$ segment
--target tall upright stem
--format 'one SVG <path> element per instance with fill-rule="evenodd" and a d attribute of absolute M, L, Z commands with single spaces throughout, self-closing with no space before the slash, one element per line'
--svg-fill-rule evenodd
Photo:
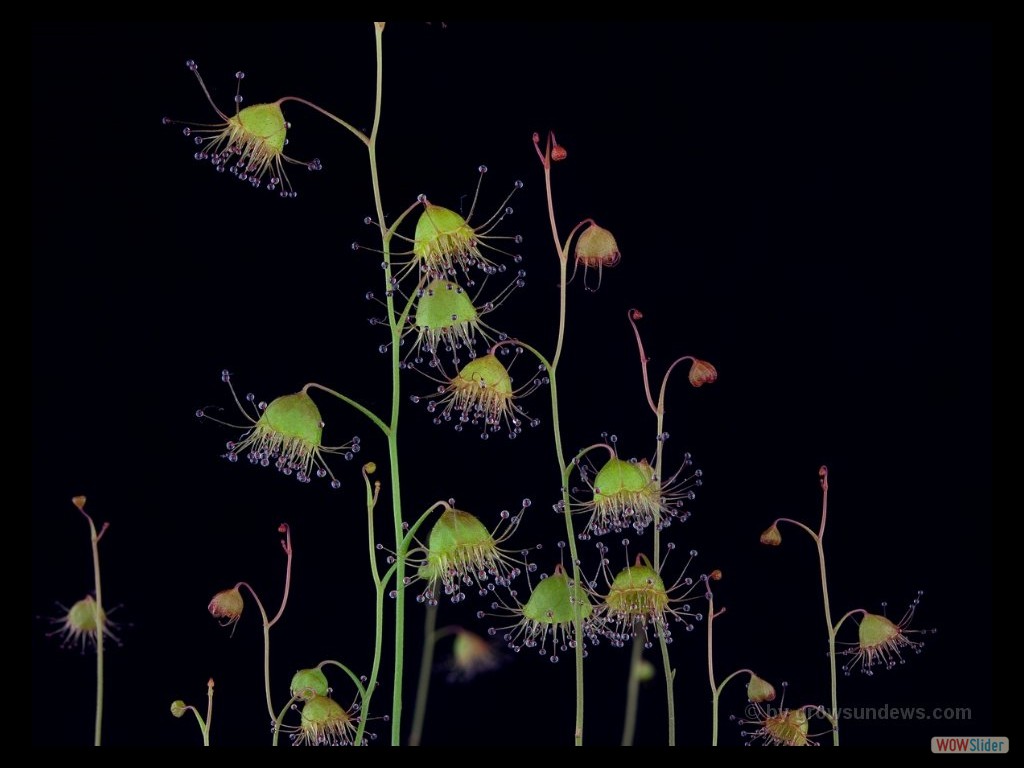
<path fill-rule="evenodd" d="M 836 638 L 836 630 L 832 622 L 829 598 L 825 557 L 823 545 L 827 516 L 828 490 L 827 468 L 823 466 L 818 470 L 822 489 L 822 509 L 820 527 L 815 540 L 818 555 L 825 617 L 828 632 L 830 675 L 832 716 L 834 720 L 833 739 L 834 746 L 839 746 L 839 727 L 837 693 Z"/>
<path fill-rule="evenodd" d="M 581 576 L 569 492 L 569 478 L 570 470 L 565 461 L 559 421 L 559 407 L 556 373 L 564 343 L 567 309 L 567 276 L 568 246 L 572 233 L 564 246 L 560 242 L 555 215 L 551 179 L 551 150 L 552 138 L 549 134 L 546 151 L 540 152 L 539 139 L 535 134 L 534 143 L 543 166 L 550 227 L 559 263 L 559 309 L 558 332 L 555 354 L 550 364 L 537 350 L 530 349 L 544 364 L 550 379 L 553 433 L 561 480 L 562 501 L 572 568 L 573 590 L 572 600 L 573 610 L 575 676 L 576 680 L 576 706 L 574 744 L 581 747 L 583 740 L 584 712 L 584 642 L 582 604 L 585 595 L 581 586 Z"/>
<path fill-rule="evenodd" d="M 400 395 L 401 331 L 395 309 L 392 287 L 392 267 L 390 257 L 391 234 L 386 225 L 381 193 L 376 151 L 382 108 L 383 78 L 383 40 L 384 22 L 375 22 L 376 76 L 375 105 L 372 129 L 367 143 L 375 207 L 382 240 L 384 268 L 386 309 L 391 336 L 392 401 L 389 424 L 388 442 L 394 534 L 397 548 L 403 538 L 401 494 L 398 452 L 398 432 Z M 394 747 L 400 744 L 404 661 L 405 573 L 405 554 L 399 553 L 395 575 L 395 629 L 391 729 L 391 742 Z"/>
<path fill-rule="evenodd" d="M 92 519 L 87 516 L 89 522 L 92 553 L 95 590 L 95 605 L 96 645 L 97 657 L 96 674 L 97 678 L 96 689 L 96 706 L 94 730 L 94 746 L 101 746 L 104 693 L 104 653 L 106 625 L 104 612 L 102 606 L 102 593 L 98 544 L 100 536 L 97 532 Z"/>

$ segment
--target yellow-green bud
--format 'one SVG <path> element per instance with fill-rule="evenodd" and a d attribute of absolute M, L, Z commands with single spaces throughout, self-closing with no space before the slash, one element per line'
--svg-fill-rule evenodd
<path fill-rule="evenodd" d="M 755 703 L 769 701 L 773 701 L 776 697 L 776 692 L 774 687 L 768 682 L 752 672 L 747 687 L 747 696 L 749 701 Z"/>
<path fill-rule="evenodd" d="M 316 668 L 298 670 L 293 676 L 290 686 L 292 696 L 299 700 L 306 700 L 318 696 L 326 696 L 329 688 L 327 678 L 321 669 Z"/>

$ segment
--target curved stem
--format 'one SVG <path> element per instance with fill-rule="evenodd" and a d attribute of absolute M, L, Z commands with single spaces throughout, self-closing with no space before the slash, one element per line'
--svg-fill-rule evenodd
<path fill-rule="evenodd" d="M 842 616 L 834 625 L 834 632 L 837 638 L 839 629 L 846 620 L 857 614 L 861 614 L 862 616 L 866 616 L 870 613 L 867 610 L 858 608 L 859 609 L 852 609 Z"/>
<path fill-rule="evenodd" d="M 209 737 L 205 721 L 196 708 L 192 706 L 188 706 L 187 709 L 191 711 L 196 719 L 203 739 L 203 746 L 209 746 Z"/>
<path fill-rule="evenodd" d="M 437 615 L 437 605 L 428 605 L 425 612 L 424 621 L 424 635 L 419 677 L 413 717 L 413 723 L 408 742 L 408 746 L 419 746 L 421 742 L 432 671 L 435 648 L 438 635 L 436 631 Z"/>
<path fill-rule="evenodd" d="M 341 669 L 348 676 L 355 686 L 361 700 L 366 697 L 367 689 L 363 684 L 361 679 L 347 666 L 338 661 L 331 659 L 327 659 L 319 663 L 316 668 L 321 670 L 325 666 L 331 665 Z"/>
<path fill-rule="evenodd" d="M 281 710 L 273 719 L 274 724 L 272 740 L 272 746 L 279 746 L 279 736 L 282 723 L 284 717 L 292 706 L 295 704 L 298 699 L 293 695 Z"/>
<path fill-rule="evenodd" d="M 635 320 L 643 317 L 642 313 L 636 309 L 630 309 L 627 313 L 627 319 L 629 320 L 637 342 L 642 371 L 645 394 L 649 406 L 656 416 L 659 414 L 658 408 L 654 403 L 650 386 L 648 370 L 648 365 L 650 358 L 646 356 L 642 340 L 637 326 Z"/>
<path fill-rule="evenodd" d="M 364 144 L 368 144 L 369 140 L 364 134 L 346 121 L 314 103 L 301 97 L 289 96 L 280 99 L 277 103 L 280 105 L 290 101 L 296 102 L 314 110 L 345 128 Z"/>
<path fill-rule="evenodd" d="M 634 741 L 638 708 L 640 676 L 640 670 L 643 657 L 643 648 L 644 642 L 641 638 L 639 628 L 635 622 L 633 637 L 629 676 L 627 685 L 626 708 L 621 746 L 632 746 Z"/>
<path fill-rule="evenodd" d="M 246 587 L 254 599 L 261 614 L 262 619 L 264 642 L 264 676 L 266 704 L 270 718 L 273 720 L 275 715 L 272 703 L 270 679 L 270 639 L 269 632 L 270 628 L 269 623 L 268 616 L 262 603 L 254 589 L 245 581 L 237 583 L 235 588 Z"/>
<path fill-rule="evenodd" d="M 819 535 L 812 530 L 806 525 L 796 520 L 788 518 L 782 517 L 777 519 L 773 522 L 776 526 L 779 522 L 784 522 L 795 526 L 801 529 L 808 534 L 817 545 L 819 544 Z"/>
<path fill-rule="evenodd" d="M 303 387 L 302 391 L 306 392 L 311 388 L 316 388 L 341 400 L 354 408 L 364 415 L 372 422 L 388 437 L 390 436 L 390 429 L 377 415 L 356 401 L 337 391 L 328 387 L 319 384 L 315 382 L 310 382 Z"/>
<path fill-rule="evenodd" d="M 268 629 L 278 622 L 283 614 L 287 604 L 290 592 L 293 552 L 291 541 L 290 527 L 286 523 L 282 523 L 279 527 L 279 532 L 284 534 L 286 538 L 282 542 L 282 546 L 286 555 L 286 568 L 285 581 L 282 599 L 279 609 L 273 619 L 268 622 Z"/>

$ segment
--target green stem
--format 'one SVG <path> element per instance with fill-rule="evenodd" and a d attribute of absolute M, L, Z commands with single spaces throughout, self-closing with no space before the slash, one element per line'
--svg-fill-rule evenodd
<path fill-rule="evenodd" d="M 262 603 L 254 589 L 245 581 L 237 583 L 235 589 L 246 587 L 254 599 L 261 614 L 264 640 L 264 672 L 265 694 L 266 703 L 270 718 L 273 719 L 275 715 L 272 703 L 270 677 L 270 625 L 268 616 Z"/>
<path fill-rule="evenodd" d="M 362 745 L 366 724 L 370 710 L 370 700 L 376 688 L 382 656 L 384 597 L 387 578 L 381 579 L 376 560 L 375 528 L 373 514 L 378 499 L 380 488 L 380 482 L 371 483 L 369 479 L 369 469 L 365 464 L 362 473 L 366 490 L 368 545 L 370 568 L 375 587 L 375 620 L 374 653 L 370 677 L 365 690 L 356 676 L 357 687 L 361 690 L 361 715 L 354 743 L 358 745 Z M 345 670 L 350 676 L 355 677 L 348 668 L 337 662 L 323 662 L 333 663 Z"/>
<path fill-rule="evenodd" d="M 667 709 L 668 721 L 668 746 L 676 746 L 676 721 L 674 699 L 674 684 L 675 672 L 671 667 L 671 663 L 664 627 L 658 633 L 666 684 Z"/>
<path fill-rule="evenodd" d="M 420 746 L 424 724 L 436 643 L 438 638 L 436 633 L 437 613 L 437 605 L 428 605 L 425 612 L 423 649 L 411 732 L 408 742 L 409 746 Z"/>
<path fill-rule="evenodd" d="M 314 382 L 309 382 L 303 387 L 302 391 L 306 392 L 311 388 L 316 388 L 341 400 L 357 410 L 365 416 L 381 430 L 385 436 L 389 436 L 390 430 L 388 426 L 374 413 L 356 401 L 333 389 Z"/>
<path fill-rule="evenodd" d="M 278 746 L 281 725 L 284 717 L 297 700 L 296 696 L 292 696 L 278 714 L 273 718 L 274 722 L 274 726 L 272 740 L 272 746 Z"/>
<path fill-rule="evenodd" d="M 576 703 L 574 742 L 575 746 L 582 746 L 584 719 L 584 643 L 582 601 L 585 597 L 581 584 L 581 576 L 568 486 L 570 470 L 565 461 L 560 431 L 556 372 L 564 344 L 567 310 L 567 280 L 568 240 L 563 248 L 560 241 L 555 214 L 551 178 L 551 159 L 552 137 L 549 132 L 545 152 L 541 153 L 535 135 L 535 146 L 544 168 L 546 199 L 552 236 L 559 261 L 559 310 L 558 333 L 554 357 L 550 363 L 535 349 L 529 348 L 541 361 L 547 370 L 550 381 L 552 412 L 552 426 L 561 480 L 563 510 L 572 565 L 573 589 L 573 615 Z"/>
<path fill-rule="evenodd" d="M 303 98 L 292 96 L 281 98 L 277 103 L 280 105 L 289 101 L 294 101 L 314 110 L 345 128 L 351 133 L 361 142 L 365 145 L 369 140 L 364 134 L 346 121 L 314 103 Z"/>
<path fill-rule="evenodd" d="M 745 673 L 751 675 L 755 674 L 751 670 L 744 668 L 735 671 L 729 675 L 716 687 L 712 677 L 712 686 L 713 700 L 712 704 L 713 710 L 713 735 L 712 746 L 718 746 L 719 716 L 719 702 L 721 694 L 726 684 L 739 675 Z"/>
<path fill-rule="evenodd" d="M 210 731 L 212 724 L 214 685 L 213 677 L 208 680 L 208 690 L 207 695 L 208 699 L 207 714 L 205 724 L 201 724 L 203 735 L 203 742 L 205 747 L 210 747 Z"/>
<path fill-rule="evenodd" d="M 825 555 L 823 545 L 827 516 L 828 488 L 827 469 L 823 466 L 820 471 L 822 494 L 822 509 L 820 527 L 815 539 L 818 556 L 825 618 L 828 634 L 832 715 L 834 719 L 833 740 L 834 746 L 839 746 L 839 736 L 836 657 L 836 628 L 832 623 L 828 588 Z"/>
<path fill-rule="evenodd" d="M 569 487 L 571 468 L 565 462 L 560 429 L 558 392 L 555 367 L 537 350 L 524 342 L 516 341 L 518 345 L 533 353 L 546 369 L 550 382 L 553 433 L 561 480 L 562 503 L 572 567 L 573 589 L 573 622 L 575 642 L 574 652 L 576 687 L 576 707 L 574 741 L 575 746 L 582 746 L 583 740 L 584 706 L 584 640 L 582 610 L 582 601 L 586 598 L 583 590 L 575 534 L 572 521 L 571 499 L 569 493 Z M 566 307 L 563 300 L 559 313 L 564 316 Z M 564 259 L 562 273 L 564 279 Z"/>
<path fill-rule="evenodd" d="M 400 351 L 401 331 L 396 314 L 392 286 L 392 269 L 390 257 L 390 242 L 392 234 L 386 227 L 380 185 L 376 151 L 382 108 L 383 78 L 383 22 L 375 22 L 376 76 L 375 106 L 372 130 L 367 143 L 375 205 L 382 238 L 387 316 L 391 333 L 392 403 L 389 428 L 387 433 L 390 465 L 392 506 L 396 545 L 403 540 L 400 481 L 397 440 L 400 396 Z M 395 627 L 393 687 L 391 723 L 391 742 L 394 747 L 400 744 L 404 663 L 405 573 L 404 553 L 398 553 L 395 575 Z"/>
<path fill-rule="evenodd" d="M 638 709 L 640 670 L 643 658 L 643 648 L 644 642 L 641 638 L 638 627 L 634 624 L 634 632 L 631 655 L 629 676 L 627 685 L 626 708 L 621 746 L 632 746 L 634 740 Z"/>

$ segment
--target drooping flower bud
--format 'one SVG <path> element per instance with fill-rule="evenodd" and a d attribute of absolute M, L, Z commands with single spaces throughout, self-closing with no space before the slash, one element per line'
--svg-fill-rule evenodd
<path fill-rule="evenodd" d="M 575 262 L 573 278 L 577 268 L 583 266 L 585 271 L 584 276 L 584 284 L 586 288 L 587 271 L 592 268 L 596 268 L 598 272 L 598 284 L 596 290 L 600 288 L 603 269 L 617 266 L 622 257 L 615 239 L 611 232 L 591 222 L 585 230 L 578 237 L 575 250 Z"/>
<path fill-rule="evenodd" d="M 180 718 L 188 711 L 188 707 L 183 700 L 178 699 L 172 702 L 170 709 L 171 714 L 176 718 Z"/>
<path fill-rule="evenodd" d="M 774 687 L 768 682 L 752 672 L 747 687 L 747 697 L 750 702 L 757 703 L 774 701 L 776 697 L 776 692 Z"/>
<path fill-rule="evenodd" d="M 208 610 L 213 617 L 222 620 L 220 625 L 226 627 L 236 624 L 241 617 L 244 607 L 243 597 L 238 586 L 215 593 L 208 606 Z"/>
<path fill-rule="evenodd" d="M 693 387 L 698 388 L 706 384 L 714 383 L 718 379 L 718 374 L 716 368 L 708 362 L 703 360 L 694 359 L 692 363 L 688 376 L 689 381 Z"/>
<path fill-rule="evenodd" d="M 779 546 L 782 542 L 782 538 L 777 524 L 773 523 L 770 527 L 763 532 L 760 537 L 760 541 L 763 545 L 770 546 Z"/>
<path fill-rule="evenodd" d="M 299 669 L 293 676 L 290 685 L 291 695 L 300 701 L 319 696 L 327 696 L 329 688 L 328 681 L 323 671 L 319 668 Z"/>

